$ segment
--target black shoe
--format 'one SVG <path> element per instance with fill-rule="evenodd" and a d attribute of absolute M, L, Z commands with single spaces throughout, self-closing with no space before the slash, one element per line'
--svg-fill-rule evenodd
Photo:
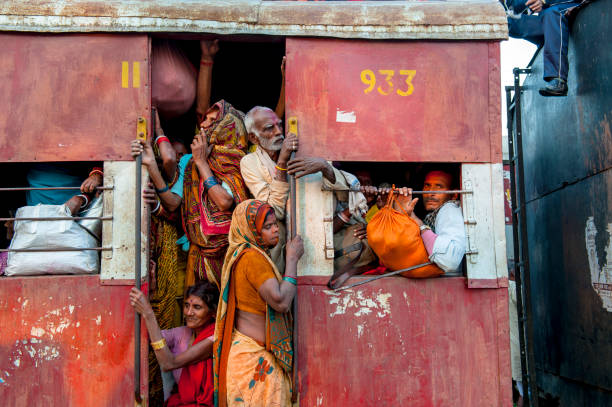
<path fill-rule="evenodd" d="M 546 87 L 539 89 L 540 95 L 545 96 L 567 96 L 568 88 L 566 80 L 559 78 L 553 78 L 547 85 Z"/>

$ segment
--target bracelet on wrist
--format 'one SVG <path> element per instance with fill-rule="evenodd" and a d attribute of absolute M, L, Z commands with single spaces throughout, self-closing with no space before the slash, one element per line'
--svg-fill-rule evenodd
<path fill-rule="evenodd" d="M 341 212 L 340 211 L 337 215 L 340 220 L 345 223 L 345 224 L 350 222 L 350 218 L 348 218 Z"/>
<path fill-rule="evenodd" d="M 168 191 L 169 189 L 168 185 L 167 184 L 163 187 L 159 189 L 157 188 L 156 187 L 156 192 L 159 194 L 163 193 Z"/>
<path fill-rule="evenodd" d="M 76 195 L 84 200 L 84 202 L 81 206 L 81 208 L 82 208 L 86 207 L 89 203 L 89 200 L 87 196 L 82 194 Z"/>
<path fill-rule="evenodd" d="M 99 169 L 93 169 L 89 174 L 90 177 L 95 174 L 98 174 L 103 177 L 103 171 Z"/>
<path fill-rule="evenodd" d="M 282 280 L 285 281 L 286 281 L 294 285 L 295 286 L 297 286 L 297 279 L 293 277 L 285 276 L 284 276 Z"/>
<path fill-rule="evenodd" d="M 425 224 L 422 224 L 419 228 L 421 233 L 425 231 L 426 230 L 431 230 L 431 227 Z"/>
<path fill-rule="evenodd" d="M 200 64 L 200 65 L 205 66 L 212 66 L 214 63 L 214 61 L 212 60 L 201 59 Z"/>
<path fill-rule="evenodd" d="M 289 170 L 287 168 L 283 168 L 278 165 L 276 165 L 275 168 L 280 171 L 285 171 Z"/>
<path fill-rule="evenodd" d="M 170 143 L 170 142 L 169 138 L 162 134 L 163 135 L 159 136 L 155 139 L 155 142 L 159 147 L 161 143 L 166 142 Z"/>
<path fill-rule="evenodd" d="M 159 210 L 161 206 L 161 202 L 158 200 L 157 199 L 157 204 L 155 208 L 150 212 L 154 214 Z"/>
<path fill-rule="evenodd" d="M 210 177 L 204 181 L 204 187 L 208 190 L 215 186 L 215 185 L 219 185 L 219 183 L 215 177 L 213 176 Z"/>
<path fill-rule="evenodd" d="M 167 344 L 165 339 L 163 338 L 159 340 L 154 342 L 151 342 L 151 347 L 155 350 L 160 350 L 164 348 Z"/>

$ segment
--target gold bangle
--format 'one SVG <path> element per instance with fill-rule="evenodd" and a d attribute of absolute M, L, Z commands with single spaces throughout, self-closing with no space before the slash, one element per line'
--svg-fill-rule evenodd
<path fill-rule="evenodd" d="M 153 350 L 159 350 L 163 349 L 166 345 L 166 340 L 163 338 L 158 341 L 154 342 L 151 342 L 151 347 L 152 345 Z"/>
<path fill-rule="evenodd" d="M 283 168 L 277 165 L 274 167 L 278 170 L 283 171 L 287 171 L 287 168 Z"/>

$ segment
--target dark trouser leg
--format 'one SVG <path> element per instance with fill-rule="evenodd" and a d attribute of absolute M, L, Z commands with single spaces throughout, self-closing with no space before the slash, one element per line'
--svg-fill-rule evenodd
<path fill-rule="evenodd" d="M 544 32 L 541 21 L 540 16 L 531 15 L 531 16 L 523 14 L 519 19 L 508 18 L 509 35 L 514 38 L 523 39 L 533 43 L 538 46 L 542 45 L 544 42 Z"/>
<path fill-rule="evenodd" d="M 544 79 L 549 80 L 556 77 L 566 80 L 568 72 L 568 59 L 567 54 L 568 50 L 569 34 L 568 22 L 565 16 L 565 9 L 569 6 L 565 5 L 552 6 L 542 11 L 541 16 L 545 39 L 543 51 L 544 65 Z"/>

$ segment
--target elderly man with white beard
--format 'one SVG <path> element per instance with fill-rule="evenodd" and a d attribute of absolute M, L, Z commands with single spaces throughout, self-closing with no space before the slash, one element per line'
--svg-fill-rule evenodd
<path fill-rule="evenodd" d="M 282 121 L 273 110 L 266 107 L 257 106 L 250 110 L 244 118 L 244 123 L 251 142 L 257 146 L 254 152 L 250 153 L 243 157 L 240 164 L 242 176 L 248 188 L 255 199 L 266 202 L 272 206 L 279 224 L 279 231 L 280 241 L 271 252 L 271 258 L 280 270 L 284 270 L 284 251 L 286 234 L 285 219 L 286 206 L 289 190 L 288 173 L 294 174 L 299 177 L 321 171 L 324 177 L 333 184 L 337 181 L 334 169 L 327 161 L 321 158 L 300 158 L 289 161 L 292 152 L 297 150 L 299 146 L 298 137 L 294 134 L 289 134 L 284 138 Z"/>

